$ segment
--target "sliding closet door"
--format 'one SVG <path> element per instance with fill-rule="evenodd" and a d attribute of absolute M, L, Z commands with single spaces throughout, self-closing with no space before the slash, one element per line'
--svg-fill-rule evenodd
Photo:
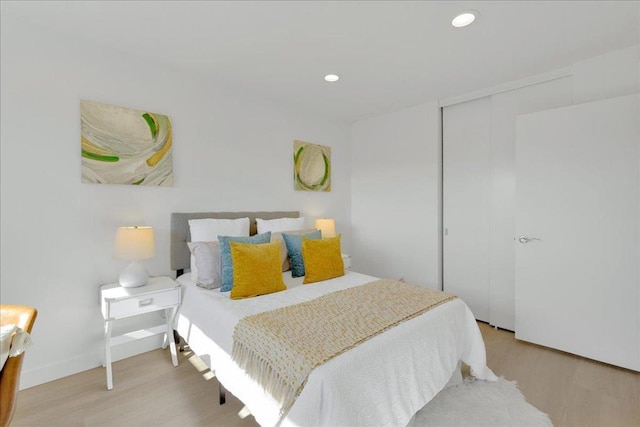
<path fill-rule="evenodd" d="M 448 106 L 443 109 L 443 192 L 444 202 L 443 223 L 445 230 L 443 254 L 444 266 L 444 288 L 457 293 L 470 305 L 477 319 L 508 330 L 515 330 L 514 295 L 515 271 L 515 210 L 516 188 L 515 153 L 516 137 L 516 116 L 523 114 L 570 105 L 572 100 L 572 82 L 570 78 L 560 78 L 492 95 L 484 98 Z"/>
<path fill-rule="evenodd" d="M 443 108 L 443 225 L 444 229 L 443 246 L 443 287 L 445 291 L 456 294 L 467 303 L 478 320 L 489 321 L 490 299 L 489 279 L 490 269 L 490 198 L 491 176 L 490 140 L 491 120 L 491 103 L 490 96 Z"/>

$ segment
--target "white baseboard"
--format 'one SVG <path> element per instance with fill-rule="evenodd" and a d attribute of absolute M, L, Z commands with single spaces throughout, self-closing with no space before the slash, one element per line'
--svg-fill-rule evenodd
<path fill-rule="evenodd" d="M 35 386 L 102 366 L 103 355 L 102 351 L 83 354 L 67 360 L 53 364 L 22 371 L 20 381 L 20 390 L 26 389 Z M 160 348 L 163 340 L 163 335 L 156 335 L 112 348 L 112 359 L 114 362 Z M 114 372 L 114 383 L 117 383 L 117 378 Z"/>

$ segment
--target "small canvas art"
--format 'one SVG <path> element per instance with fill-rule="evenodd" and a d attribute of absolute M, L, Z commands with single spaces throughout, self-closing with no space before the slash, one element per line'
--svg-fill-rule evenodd
<path fill-rule="evenodd" d="M 81 115 L 81 139 L 82 183 L 138 185 L 159 186 L 173 186 L 172 138 L 172 127 L 170 118 L 165 115 L 145 111 L 135 110 L 81 99 L 80 107 Z"/>
<path fill-rule="evenodd" d="M 305 191 L 318 191 L 327 192 L 331 191 L 331 147 L 301 141 L 294 140 L 293 146 L 294 152 L 294 190 Z"/>

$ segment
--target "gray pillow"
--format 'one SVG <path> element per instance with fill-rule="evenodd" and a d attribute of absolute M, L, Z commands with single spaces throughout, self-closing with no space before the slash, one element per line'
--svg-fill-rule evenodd
<path fill-rule="evenodd" d="M 222 283 L 221 274 L 221 267 L 220 244 L 217 240 L 213 242 L 187 242 L 188 246 L 191 252 L 192 266 L 191 264 L 192 276 L 192 280 L 200 287 L 208 289 L 213 289 L 221 287 Z"/>

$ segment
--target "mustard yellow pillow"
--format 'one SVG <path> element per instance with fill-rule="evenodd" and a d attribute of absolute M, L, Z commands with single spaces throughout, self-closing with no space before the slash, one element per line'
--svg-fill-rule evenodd
<path fill-rule="evenodd" d="M 233 287 L 230 295 L 230 299 L 238 299 L 252 297 L 285 290 L 286 286 L 282 279 L 280 247 L 278 242 L 262 244 L 254 244 L 234 242 L 230 242 L 230 247 L 233 266 Z"/>
<path fill-rule="evenodd" d="M 302 284 L 313 283 L 345 275 L 344 265 L 341 253 L 341 248 L 340 241 L 341 235 L 338 236 L 319 240 L 302 237 L 302 252 L 305 270 L 305 277 Z"/>

